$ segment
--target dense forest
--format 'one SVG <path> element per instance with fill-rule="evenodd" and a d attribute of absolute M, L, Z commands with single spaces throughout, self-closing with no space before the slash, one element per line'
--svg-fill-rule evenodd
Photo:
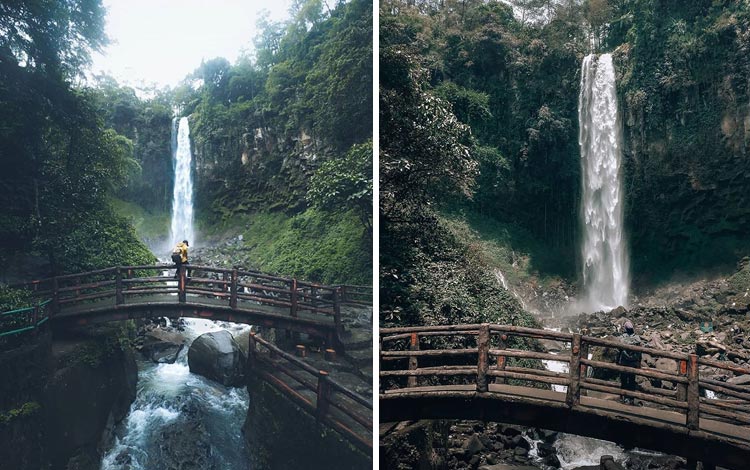
<path fill-rule="evenodd" d="M 289 21 L 274 23 L 263 17 L 259 20 L 260 33 L 249 52 L 234 64 L 221 57 L 205 61 L 176 88 L 136 90 L 106 76 L 84 77 L 91 53 L 105 47 L 104 10 L 100 1 L 74 0 L 62 2 L 28 1 L 0 5 L 0 102 L 3 110 L 0 128 L 0 152 L 6 169 L 0 177 L 0 196 L 3 207 L 0 229 L 5 280 L 70 272 L 118 264 L 135 264 L 155 260 L 140 237 L 159 255 L 167 242 L 173 180 L 171 137 L 174 116 L 189 116 L 192 129 L 197 220 L 203 238 L 245 234 L 249 256 L 239 261 L 260 269 L 322 281 L 370 283 L 372 228 L 372 112 L 372 4 L 364 1 L 341 2 L 329 9 L 321 1 L 294 2 Z"/>
<path fill-rule="evenodd" d="M 384 323 L 472 322 L 485 318 L 497 319 L 498 303 L 514 302 L 493 275 L 494 268 L 538 282 L 576 282 L 579 273 L 580 203 L 581 184 L 577 109 L 582 58 L 593 51 L 614 53 L 620 108 L 624 123 L 625 223 L 633 264 L 631 271 L 635 286 L 648 286 L 679 273 L 690 274 L 733 266 L 750 249 L 747 236 L 750 208 L 746 194 L 750 123 L 750 57 L 747 50 L 750 31 L 750 8 L 743 2 L 709 0 L 692 2 L 643 0 L 533 1 L 383 1 L 380 12 L 380 124 L 381 310 Z"/>

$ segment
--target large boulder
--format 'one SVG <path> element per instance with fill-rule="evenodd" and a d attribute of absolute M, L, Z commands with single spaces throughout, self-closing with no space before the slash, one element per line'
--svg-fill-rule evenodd
<path fill-rule="evenodd" d="M 246 358 L 236 341 L 228 331 L 221 331 L 205 333 L 194 340 L 188 351 L 188 362 L 190 371 L 228 386 L 241 386 L 244 381 L 244 369 Z"/>
<path fill-rule="evenodd" d="M 171 364 L 175 362 L 185 344 L 185 339 L 181 332 L 174 331 L 170 331 L 157 328 L 146 332 L 143 338 L 143 344 L 140 348 L 141 353 L 147 358 L 156 363 L 167 363 Z"/>

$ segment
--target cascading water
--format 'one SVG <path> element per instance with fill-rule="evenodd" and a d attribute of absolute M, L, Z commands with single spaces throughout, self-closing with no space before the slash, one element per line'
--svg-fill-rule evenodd
<path fill-rule="evenodd" d="M 149 361 L 138 361 L 138 392 L 128 415 L 115 429 L 115 441 L 103 457 L 101 470 L 164 470 L 183 467 L 177 464 L 191 458 L 206 458 L 206 462 L 192 462 L 196 468 L 212 468 L 232 470 L 247 470 L 248 455 L 241 432 L 247 413 L 249 399 L 245 388 L 230 388 L 191 373 L 187 361 L 188 346 L 195 338 L 204 333 L 224 329 L 211 320 L 185 319 L 185 330 L 186 346 L 173 364 L 156 364 Z M 232 325 L 229 331 L 236 335 L 250 329 L 248 325 Z"/>
<path fill-rule="evenodd" d="M 176 468 L 212 468 L 232 470 L 247 470 L 249 458 L 241 430 L 247 415 L 249 399 L 246 389 L 227 387 L 190 372 L 187 357 L 188 348 L 194 339 L 206 332 L 227 329 L 234 335 L 248 332 L 250 325 L 218 324 L 210 320 L 184 319 L 185 346 L 173 364 L 156 364 L 147 360 L 138 360 L 138 391 L 128 415 L 115 429 L 114 444 L 105 452 L 100 470 L 166 470 Z M 177 127 L 173 121 L 172 144 L 175 174 L 175 181 L 171 230 L 171 243 L 187 238 L 194 245 L 190 139 L 188 120 L 184 116 Z M 170 270 L 165 270 L 162 275 L 170 278 Z"/>
<path fill-rule="evenodd" d="M 170 245 L 185 239 L 189 240 L 191 246 L 195 246 L 194 240 L 193 217 L 193 186 L 191 172 L 191 165 L 192 157 L 190 147 L 190 135 L 188 117 L 182 117 L 179 121 L 174 158 L 175 174 L 172 209 L 172 218 L 170 236 Z"/>
<path fill-rule="evenodd" d="M 584 308 L 594 311 L 614 308 L 621 305 L 626 307 L 629 287 L 629 272 L 623 227 L 623 192 L 621 174 L 622 137 L 618 113 L 614 70 L 611 54 L 604 54 L 598 57 L 592 54 L 585 57 L 582 65 L 579 101 L 579 141 L 581 154 L 582 176 L 583 268 L 585 303 Z"/>

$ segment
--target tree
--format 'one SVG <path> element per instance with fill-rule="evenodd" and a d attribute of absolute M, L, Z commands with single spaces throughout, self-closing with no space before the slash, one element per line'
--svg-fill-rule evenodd
<path fill-rule="evenodd" d="M 351 210 L 356 213 L 365 228 L 368 238 L 372 241 L 372 209 L 373 189 L 372 174 L 373 170 L 372 157 L 373 148 L 371 140 L 363 144 L 354 145 L 343 158 L 337 158 L 326 161 L 317 170 L 311 179 L 307 200 L 314 205 L 330 212 L 334 212 Z"/>

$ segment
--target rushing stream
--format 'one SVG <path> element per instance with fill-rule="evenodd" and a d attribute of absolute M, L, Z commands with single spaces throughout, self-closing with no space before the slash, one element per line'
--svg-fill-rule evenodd
<path fill-rule="evenodd" d="M 149 361 L 139 361 L 138 389 L 136 398 L 127 417 L 117 426 L 115 444 L 106 452 L 101 466 L 102 470 L 168 470 L 182 459 L 195 461 L 194 454 L 200 457 L 210 455 L 211 468 L 233 470 L 247 470 L 248 459 L 241 429 L 247 414 L 248 396 L 245 388 L 229 388 L 189 372 L 186 346 L 174 364 L 156 364 Z M 203 333 L 223 329 L 214 322 L 206 320 L 185 319 L 186 328 L 184 333 L 189 343 Z M 250 328 L 244 325 L 231 325 L 230 332 L 236 334 Z"/>

